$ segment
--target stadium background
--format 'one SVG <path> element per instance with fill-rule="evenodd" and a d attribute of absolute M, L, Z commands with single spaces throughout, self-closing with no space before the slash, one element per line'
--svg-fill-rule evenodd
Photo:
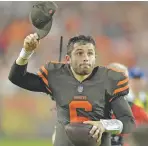
<path fill-rule="evenodd" d="M 29 71 L 36 72 L 40 66 L 49 60 L 58 60 L 59 52 L 59 47 L 60 35 L 64 36 L 63 53 L 63 57 L 66 52 L 66 45 L 69 37 L 79 34 L 91 35 L 96 39 L 98 56 L 97 63 L 102 65 L 106 65 L 111 62 L 118 62 L 128 66 L 129 68 L 135 66 L 141 67 L 147 77 L 148 74 L 147 62 L 148 50 L 148 21 L 147 17 L 148 13 L 148 2 L 57 2 L 59 8 L 55 15 L 51 32 L 47 37 L 42 40 L 40 46 L 30 61 L 28 69 Z M 10 67 L 19 54 L 23 43 L 23 39 L 30 33 L 35 32 L 28 20 L 28 16 L 32 5 L 35 2 L 2 2 L 1 0 L 0 5 L 0 65 L 1 69 L 0 74 L 0 146 L 36 146 L 40 145 L 45 146 L 51 146 L 51 136 L 54 128 L 54 124 L 56 115 L 54 109 L 53 111 L 54 103 L 45 94 L 26 91 L 17 87 L 8 81 L 8 75 Z M 147 93 L 147 85 L 145 90 Z"/>

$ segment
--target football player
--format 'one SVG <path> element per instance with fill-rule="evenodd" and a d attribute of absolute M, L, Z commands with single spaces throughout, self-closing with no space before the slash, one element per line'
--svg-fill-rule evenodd
<path fill-rule="evenodd" d="M 39 44 L 38 35 L 35 33 L 27 36 L 24 41 L 23 47 L 18 58 L 14 62 L 11 68 L 9 75 L 9 80 L 16 85 L 22 88 L 32 91 L 39 92 L 43 92 L 51 95 L 52 99 L 56 102 L 57 113 L 56 132 L 54 146 L 74 146 L 74 145 L 69 138 L 65 130 L 65 126 L 70 123 L 82 123 L 83 125 L 88 124 L 92 125 L 92 127 L 89 134 L 102 146 L 111 146 L 111 142 L 110 138 L 111 134 L 128 133 L 132 131 L 135 125 L 134 118 L 132 114 L 131 110 L 125 98 L 129 91 L 128 80 L 127 76 L 120 71 L 105 67 L 101 66 L 96 66 L 96 45 L 94 40 L 91 36 L 87 36 L 81 35 L 70 38 L 67 47 L 67 54 L 65 57 L 66 63 L 55 63 L 51 61 L 42 66 L 39 70 L 37 74 L 31 73 L 27 71 L 27 68 L 29 60 L 35 51 Z M 113 111 L 117 119 L 111 119 L 111 111 Z"/>

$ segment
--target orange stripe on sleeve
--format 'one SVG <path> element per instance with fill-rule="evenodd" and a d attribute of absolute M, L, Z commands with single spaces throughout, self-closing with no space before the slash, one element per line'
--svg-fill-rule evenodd
<path fill-rule="evenodd" d="M 121 88 L 116 89 L 113 93 L 114 94 L 116 94 L 128 89 L 130 87 L 127 85 Z"/>
<path fill-rule="evenodd" d="M 51 94 L 52 92 L 48 87 L 48 80 L 44 77 L 40 71 L 38 72 L 38 76 L 42 78 L 43 82 L 45 83 L 47 87 L 46 88 Z"/>
<path fill-rule="evenodd" d="M 38 72 L 38 76 L 40 76 L 45 84 L 48 86 L 48 82 L 46 78 L 44 77 L 40 71 Z"/>
<path fill-rule="evenodd" d="M 118 84 L 118 86 L 124 84 L 128 82 L 128 78 L 127 78 L 123 80 L 118 82 L 117 86 Z"/>
<path fill-rule="evenodd" d="M 48 75 L 48 71 L 47 70 L 43 65 L 41 68 L 41 70 L 47 75 Z"/>

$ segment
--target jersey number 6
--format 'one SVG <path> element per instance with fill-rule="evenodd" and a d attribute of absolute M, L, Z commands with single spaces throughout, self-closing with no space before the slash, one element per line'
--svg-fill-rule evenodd
<path fill-rule="evenodd" d="M 82 108 L 86 111 L 92 111 L 92 105 L 87 101 L 73 101 L 69 104 L 70 116 L 70 122 L 81 122 L 89 120 L 87 117 L 79 116 L 78 117 L 77 113 L 76 109 L 81 108 Z"/>

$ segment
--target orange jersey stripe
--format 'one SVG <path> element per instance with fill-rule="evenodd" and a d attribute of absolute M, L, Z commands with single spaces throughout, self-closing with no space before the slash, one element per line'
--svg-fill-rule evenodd
<path fill-rule="evenodd" d="M 42 66 L 41 69 L 47 76 L 48 74 L 47 68 L 46 70 L 44 66 Z"/>
<path fill-rule="evenodd" d="M 128 78 L 127 78 L 123 80 L 118 82 L 117 86 L 118 84 L 118 86 L 124 84 L 128 82 Z"/>
<path fill-rule="evenodd" d="M 40 71 L 38 72 L 38 76 L 42 78 L 43 82 L 48 86 L 48 82 L 46 78 L 44 77 Z"/>
<path fill-rule="evenodd" d="M 127 85 L 121 88 L 116 89 L 116 90 L 112 93 L 115 94 L 119 93 L 129 88 L 129 86 Z"/>

